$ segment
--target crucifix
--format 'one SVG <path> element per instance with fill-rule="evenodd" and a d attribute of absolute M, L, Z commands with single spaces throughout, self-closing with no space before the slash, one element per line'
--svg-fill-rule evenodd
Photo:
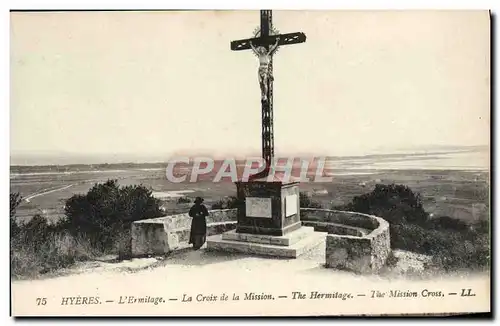
<path fill-rule="evenodd" d="M 232 41 L 231 44 L 231 50 L 236 51 L 251 49 L 259 59 L 259 65 L 258 74 L 261 91 L 262 145 L 262 157 L 267 165 L 263 171 L 254 177 L 266 176 L 269 171 L 274 155 L 273 111 L 273 55 L 280 46 L 306 42 L 306 35 L 301 32 L 282 34 L 276 33 L 273 27 L 272 20 L 272 10 L 260 10 L 260 29 L 254 38 Z"/>

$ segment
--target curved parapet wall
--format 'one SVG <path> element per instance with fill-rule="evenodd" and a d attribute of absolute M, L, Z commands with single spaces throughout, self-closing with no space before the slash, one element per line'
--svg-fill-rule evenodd
<path fill-rule="evenodd" d="M 327 222 L 336 224 L 343 225 L 350 227 L 355 227 L 370 230 L 375 230 L 379 225 L 379 221 L 376 219 L 381 219 L 377 217 L 374 219 L 375 216 L 354 212 L 343 211 L 326 209 L 306 208 L 301 208 L 301 221 L 308 221 Z"/>
<path fill-rule="evenodd" d="M 190 229 L 192 218 L 186 213 L 150 219 L 137 221 L 132 224 L 132 256 L 157 255 L 164 254 L 179 248 L 181 243 L 187 243 L 189 239 Z M 207 219 L 207 236 L 214 234 L 219 234 L 236 228 L 237 214 L 237 209 L 226 209 L 224 210 L 210 210 Z"/>
<path fill-rule="evenodd" d="M 390 238 L 389 223 L 383 219 L 376 216 L 354 212 L 319 209 L 301 208 L 301 217 L 303 224 L 313 226 L 319 231 L 327 231 L 328 233 L 326 240 L 326 267 L 331 268 L 344 269 L 362 273 L 378 271 L 384 266 L 391 251 L 390 244 Z"/>
<path fill-rule="evenodd" d="M 339 211 L 324 209 L 301 208 L 300 213 L 303 226 L 313 226 L 316 231 L 327 232 L 326 241 L 326 267 L 349 270 L 362 273 L 377 271 L 383 267 L 391 251 L 390 242 L 389 223 L 383 219 L 375 216 L 355 212 Z M 187 213 L 137 221 L 132 224 L 132 256 L 161 255 L 182 247 L 180 243 L 187 243 L 189 239 L 191 220 Z M 207 219 L 207 235 L 220 234 L 236 228 L 237 214 L 237 209 L 228 209 L 224 210 L 210 210 Z"/>

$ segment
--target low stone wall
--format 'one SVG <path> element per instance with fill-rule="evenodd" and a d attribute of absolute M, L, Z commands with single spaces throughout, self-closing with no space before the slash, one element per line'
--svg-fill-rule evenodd
<path fill-rule="evenodd" d="M 349 270 L 362 273 L 375 272 L 379 270 L 384 266 L 391 251 L 390 244 L 390 234 L 388 222 L 381 218 L 375 216 L 354 212 L 338 211 L 322 209 L 317 209 L 301 208 L 301 216 L 304 224 L 316 225 L 329 232 L 326 239 L 326 267 Z M 355 233 L 356 229 L 360 233 Z"/>
<path fill-rule="evenodd" d="M 359 237 L 361 237 L 365 234 L 357 228 L 337 224 L 328 222 L 308 221 L 302 221 L 302 225 L 314 227 L 315 232 L 326 232 L 330 234 L 349 235 Z"/>
<path fill-rule="evenodd" d="M 131 247 L 133 256 L 158 255 L 167 253 L 180 247 L 182 243 L 188 242 L 189 238 L 191 222 L 192 218 L 186 213 L 161 217 L 152 219 L 137 221 L 132 224 L 131 233 Z M 236 228 L 237 213 L 237 209 L 228 209 L 226 210 L 210 210 L 207 219 L 207 236 L 215 234 L 219 234 Z"/>
<path fill-rule="evenodd" d="M 310 221 L 327 222 L 344 225 L 346 226 L 357 227 L 369 230 L 375 230 L 379 225 L 377 220 L 371 218 L 367 218 L 369 215 L 359 213 L 355 212 L 341 211 L 325 209 L 307 208 L 301 208 L 301 221 Z"/>
<path fill-rule="evenodd" d="M 319 209 L 301 208 L 301 216 L 302 224 L 306 226 L 313 226 L 315 231 L 328 232 L 326 239 L 326 267 L 349 270 L 362 273 L 378 271 L 383 267 L 391 251 L 390 242 L 389 224 L 381 218 L 375 216 L 353 212 Z M 160 255 L 170 252 L 181 247 L 181 243 L 187 243 L 189 239 L 191 220 L 187 213 L 133 222 L 131 230 L 131 248 L 133 256 Z M 225 210 L 210 210 L 207 219 L 207 235 L 220 234 L 236 228 L 237 214 L 237 209 L 229 209 Z"/>

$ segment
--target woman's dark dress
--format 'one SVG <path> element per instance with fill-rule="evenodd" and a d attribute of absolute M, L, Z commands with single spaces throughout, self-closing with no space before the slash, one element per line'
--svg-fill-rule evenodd
<path fill-rule="evenodd" d="M 189 214 L 193 219 L 192 219 L 189 244 L 193 244 L 193 249 L 198 249 L 205 243 L 206 239 L 206 218 L 209 214 L 207 208 L 203 205 L 195 205 L 190 209 Z"/>

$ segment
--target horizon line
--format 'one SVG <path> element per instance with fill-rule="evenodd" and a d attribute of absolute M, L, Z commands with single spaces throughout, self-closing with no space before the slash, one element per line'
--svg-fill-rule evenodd
<path fill-rule="evenodd" d="M 413 152 L 408 152 L 404 153 L 398 152 L 404 149 L 390 151 L 382 153 L 378 153 L 352 154 L 344 155 L 340 154 L 336 155 L 321 155 L 310 153 L 299 153 L 292 155 L 284 154 L 274 156 L 278 159 L 284 159 L 294 157 L 294 159 L 315 158 L 325 157 L 326 158 L 346 158 L 367 157 L 407 155 L 427 155 L 445 154 L 455 152 L 465 152 L 482 149 L 490 148 L 490 145 L 465 145 L 459 146 L 447 145 L 443 145 L 441 149 L 437 147 L 432 151 L 420 149 L 415 148 Z M 177 157 L 188 157 L 194 155 L 186 154 L 179 154 L 175 155 L 169 155 L 170 157 L 165 159 L 159 160 L 153 158 L 136 161 L 131 160 L 111 161 L 72 162 L 64 163 L 45 163 L 41 162 L 24 164 L 20 163 L 9 164 L 10 167 L 22 167 L 51 166 L 68 166 L 83 165 L 87 166 L 92 165 L 109 165 L 132 164 L 158 164 L 167 163 L 170 158 Z M 222 155 L 212 156 L 204 154 L 197 154 L 217 161 L 221 161 L 230 158 L 238 161 L 253 158 L 261 158 L 261 154 L 245 155 Z M 82 156 L 90 158 L 98 154 L 77 154 L 74 156 Z M 60 159 L 53 155 L 50 159 L 55 160 Z M 29 159 L 36 160 L 36 155 Z M 126 156 L 127 154 L 123 153 L 118 156 Z M 10 158 L 12 162 L 13 157 L 11 154 Z M 154 156 L 145 154 L 142 156 Z"/>

